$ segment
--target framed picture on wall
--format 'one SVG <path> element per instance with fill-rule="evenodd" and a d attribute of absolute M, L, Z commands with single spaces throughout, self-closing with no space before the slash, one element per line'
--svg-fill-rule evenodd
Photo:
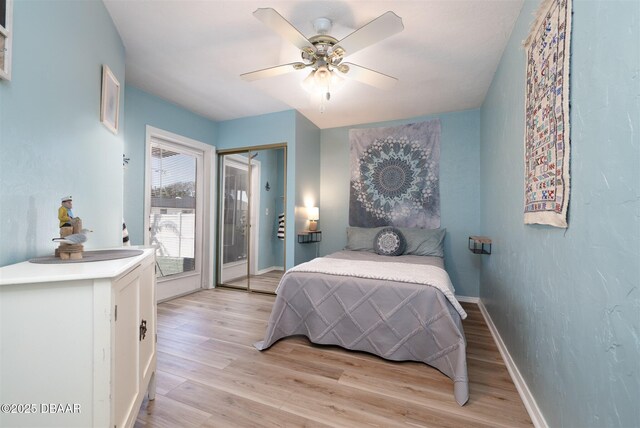
<path fill-rule="evenodd" d="M 107 65 L 103 65 L 102 74 L 102 86 L 101 101 L 100 120 L 109 130 L 116 134 L 118 133 L 119 103 L 120 84 L 112 72 Z"/>

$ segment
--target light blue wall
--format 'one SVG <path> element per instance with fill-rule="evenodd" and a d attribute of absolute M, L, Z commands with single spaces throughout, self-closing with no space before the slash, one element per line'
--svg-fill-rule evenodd
<path fill-rule="evenodd" d="M 295 200 L 296 160 L 295 128 L 296 112 L 292 110 L 281 112 L 246 118 L 217 122 L 216 142 L 217 150 L 230 149 L 286 143 L 287 147 L 287 174 L 286 193 L 288 204 L 286 211 L 286 268 L 294 266 L 294 230 L 294 222 L 288 220 L 294 218 L 294 205 L 290 202 Z"/>
<path fill-rule="evenodd" d="M 636 427 L 640 425 L 640 338 L 640 154 L 639 150 L 640 110 L 640 3 L 631 1 L 578 1 L 574 1 L 570 90 L 571 112 L 571 189 L 568 229 L 523 224 L 523 190 L 525 53 L 520 43 L 526 38 L 538 1 L 526 1 L 482 108 L 481 127 L 482 231 L 494 240 L 492 255 L 482 258 L 480 295 L 550 427 Z"/>
<path fill-rule="evenodd" d="M 84 226 L 94 230 L 84 248 L 111 247 L 122 244 L 122 193 L 123 113 L 126 103 L 123 99 L 125 73 L 123 44 L 101 0 L 74 1 L 14 1 L 13 29 L 12 81 L 0 80 L 0 234 L 0 267 L 33 257 L 53 254 L 55 246 L 50 240 L 59 235 L 57 212 L 62 196 L 70 194 L 74 197 L 74 213 L 82 219 Z M 100 123 L 100 104 L 102 64 L 107 64 L 121 84 L 120 133 L 115 136 Z"/>
<path fill-rule="evenodd" d="M 441 226 L 447 229 L 445 244 L 445 265 L 458 294 L 466 296 L 478 296 L 478 269 L 481 256 L 472 254 L 467 248 L 469 235 L 474 235 L 480 233 L 480 218 L 479 214 L 480 198 L 479 166 L 480 116 L 479 109 L 461 112 L 356 126 L 352 128 L 362 128 L 394 126 L 437 118 L 441 120 L 442 133 L 441 138 L 440 183 L 441 209 Z M 319 226 L 323 233 L 323 240 L 319 250 L 324 255 L 343 249 L 346 243 L 346 229 L 348 222 L 350 176 L 349 127 L 321 130 L 321 198 Z"/>
<path fill-rule="evenodd" d="M 277 178 L 278 178 L 276 188 L 273 190 L 277 191 L 277 202 L 275 207 L 276 211 L 275 210 L 276 219 L 279 214 L 285 213 L 285 198 L 284 200 L 285 188 L 284 173 L 278 173 Z M 274 265 L 285 267 L 284 239 L 278 239 L 274 246 Z M 276 161 L 276 170 L 285 172 L 285 150 L 277 150 Z"/>
<path fill-rule="evenodd" d="M 295 201 L 296 209 L 295 226 L 296 233 L 308 229 L 309 224 L 306 204 L 313 206 L 320 206 L 320 179 L 321 175 L 320 166 L 320 129 L 299 113 L 296 113 L 296 197 Z M 316 256 L 318 244 L 299 244 L 296 237 L 295 265 L 311 260 Z"/>
<path fill-rule="evenodd" d="M 277 238 L 278 222 L 278 214 L 283 210 L 283 189 L 278 186 L 283 183 L 284 175 L 284 167 L 282 160 L 285 149 L 271 149 L 258 151 L 255 160 L 260 161 L 260 172 L 261 176 L 260 187 L 260 225 L 258 243 L 259 247 L 258 254 L 258 269 L 260 270 L 272 267 L 283 267 L 284 251 L 283 241 Z M 265 188 L 267 181 L 271 190 Z"/>
<path fill-rule="evenodd" d="M 124 152 L 130 160 L 124 171 L 124 217 L 132 244 L 143 244 L 145 174 L 145 149 L 146 127 L 148 125 L 211 145 L 215 145 L 216 123 L 174 104 L 127 84 L 125 95 L 126 112 L 125 117 L 126 124 Z"/>

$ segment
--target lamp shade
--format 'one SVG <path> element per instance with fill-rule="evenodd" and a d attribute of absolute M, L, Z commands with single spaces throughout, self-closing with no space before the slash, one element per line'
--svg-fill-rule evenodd
<path fill-rule="evenodd" d="M 313 95 L 318 94 L 324 95 L 328 92 L 333 92 L 340 89 L 343 85 L 345 79 L 332 70 L 330 70 L 325 66 L 311 71 L 307 77 L 301 82 L 301 86 L 308 92 Z"/>
<path fill-rule="evenodd" d="M 319 207 L 311 207 L 307 208 L 308 215 L 308 219 L 312 221 L 316 221 L 319 220 Z"/>

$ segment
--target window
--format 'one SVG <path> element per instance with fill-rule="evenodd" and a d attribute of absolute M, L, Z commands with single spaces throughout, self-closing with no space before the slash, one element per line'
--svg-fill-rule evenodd
<path fill-rule="evenodd" d="M 162 277 L 195 270 L 196 234 L 196 213 L 197 157 L 189 153 L 172 150 L 162 145 L 152 143 L 151 154 L 151 213 L 150 222 L 151 240 L 157 249 L 156 258 L 159 268 L 157 275 Z"/>

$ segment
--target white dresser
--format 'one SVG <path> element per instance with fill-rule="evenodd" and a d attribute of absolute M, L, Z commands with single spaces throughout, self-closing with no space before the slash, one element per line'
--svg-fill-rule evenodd
<path fill-rule="evenodd" d="M 129 427 L 133 425 L 146 392 L 152 400 L 155 395 L 156 341 L 155 258 L 154 249 L 142 248 L 144 254 L 116 260 L 67 264 L 37 264 L 26 262 L 0 268 L 0 427 Z"/>

